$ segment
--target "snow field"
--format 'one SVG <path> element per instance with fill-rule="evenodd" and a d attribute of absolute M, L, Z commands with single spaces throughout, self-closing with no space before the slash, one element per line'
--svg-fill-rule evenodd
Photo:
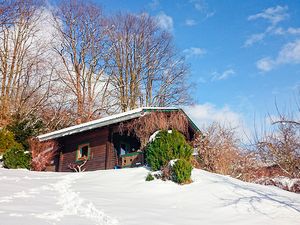
<path fill-rule="evenodd" d="M 0 225 L 15 225 L 19 224 L 30 225 L 50 224 L 55 225 L 84 225 L 88 224 L 95 225 L 141 225 L 164 225 L 229 224 L 233 225 L 268 224 L 278 224 L 287 225 L 300 224 L 300 195 L 282 190 L 275 187 L 246 183 L 232 178 L 194 169 L 192 174 L 193 184 L 181 186 L 172 182 L 157 180 L 146 182 L 145 178 L 148 172 L 145 168 L 129 169 L 112 170 L 78 173 L 54 173 L 32 172 L 24 170 L 12 170 L 0 169 Z"/>

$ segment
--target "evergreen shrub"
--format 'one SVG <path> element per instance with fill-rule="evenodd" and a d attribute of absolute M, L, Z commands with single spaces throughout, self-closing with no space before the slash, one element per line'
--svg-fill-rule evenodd
<path fill-rule="evenodd" d="M 171 178 L 173 181 L 179 184 L 191 183 L 191 179 L 192 165 L 189 161 L 182 159 L 180 159 L 176 161 L 172 167 Z"/>
<path fill-rule="evenodd" d="M 183 159 L 190 162 L 192 155 L 192 148 L 187 142 L 183 134 L 173 129 L 172 132 L 168 131 L 161 131 L 156 135 L 155 140 L 149 143 L 146 149 L 145 155 L 146 157 L 146 161 L 151 170 L 155 171 L 159 170 L 168 165 L 169 161 L 175 159 Z"/>
<path fill-rule="evenodd" d="M 3 155 L 3 164 L 5 168 L 14 169 L 22 168 L 29 169 L 30 169 L 30 165 L 31 157 L 29 153 L 24 151 L 23 148 L 13 147 L 5 152 Z"/>
<path fill-rule="evenodd" d="M 15 139 L 14 134 L 6 129 L 1 129 L 0 132 L 0 155 L 6 151 L 11 148 L 21 148 L 22 146 L 22 145 L 18 143 Z"/>
<path fill-rule="evenodd" d="M 149 172 L 146 178 L 146 181 L 150 181 L 154 180 L 154 178 L 152 174 L 150 173 Z"/>
<path fill-rule="evenodd" d="M 44 123 L 33 115 L 29 115 L 27 119 L 21 118 L 23 117 L 19 115 L 15 115 L 13 118 L 12 122 L 7 126 L 7 129 L 13 133 L 16 141 L 21 144 L 26 151 L 29 150 L 29 144 L 28 142 L 29 138 L 37 136 L 42 130 L 44 127 Z"/>

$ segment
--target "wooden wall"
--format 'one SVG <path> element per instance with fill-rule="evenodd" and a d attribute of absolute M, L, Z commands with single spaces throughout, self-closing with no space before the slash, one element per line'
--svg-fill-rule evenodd
<path fill-rule="evenodd" d="M 89 143 L 90 147 L 90 158 L 85 165 L 86 171 L 91 171 L 105 169 L 110 169 L 114 168 L 115 164 L 113 147 L 110 141 L 109 127 L 104 127 L 102 128 L 96 129 L 64 137 L 59 139 L 58 141 L 61 147 L 61 151 L 59 159 L 58 167 L 57 171 L 64 172 L 72 172 L 67 166 L 71 163 L 75 163 L 76 159 L 76 155 L 78 147 L 78 145 L 82 144 Z"/>

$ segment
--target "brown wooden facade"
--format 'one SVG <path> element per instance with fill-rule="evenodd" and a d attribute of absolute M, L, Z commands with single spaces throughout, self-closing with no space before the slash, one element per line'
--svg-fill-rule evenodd
<path fill-rule="evenodd" d="M 69 164 L 77 162 L 78 147 L 83 144 L 89 144 L 89 159 L 86 164 L 85 167 L 87 171 L 101 170 L 108 169 L 113 169 L 117 163 L 116 158 L 115 152 L 113 148 L 113 143 L 110 142 L 110 133 L 108 127 L 101 128 L 96 129 L 59 138 L 58 141 L 60 147 L 60 151 L 57 162 L 56 167 L 56 171 L 63 172 L 70 172 Z"/>

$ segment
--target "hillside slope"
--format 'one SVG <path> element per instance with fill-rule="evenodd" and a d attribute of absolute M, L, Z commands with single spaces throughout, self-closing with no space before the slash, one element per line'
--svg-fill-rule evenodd
<path fill-rule="evenodd" d="M 227 177 L 210 173 L 200 170 L 193 170 L 193 184 L 182 186 L 169 182 L 158 181 L 144 182 L 148 171 L 143 168 L 113 170 L 79 173 L 41 173 L 22 170 L 10 170 L 0 169 L 0 224 L 11 225 L 32 225 L 51 224 L 60 225 L 65 224 L 80 225 L 87 224 L 91 225 L 96 224 L 109 225 L 113 224 L 136 225 L 155 225 L 232 224 L 290 224 L 299 224 L 300 218 L 300 195 L 284 191 L 274 187 L 270 187 L 247 183 Z"/>

